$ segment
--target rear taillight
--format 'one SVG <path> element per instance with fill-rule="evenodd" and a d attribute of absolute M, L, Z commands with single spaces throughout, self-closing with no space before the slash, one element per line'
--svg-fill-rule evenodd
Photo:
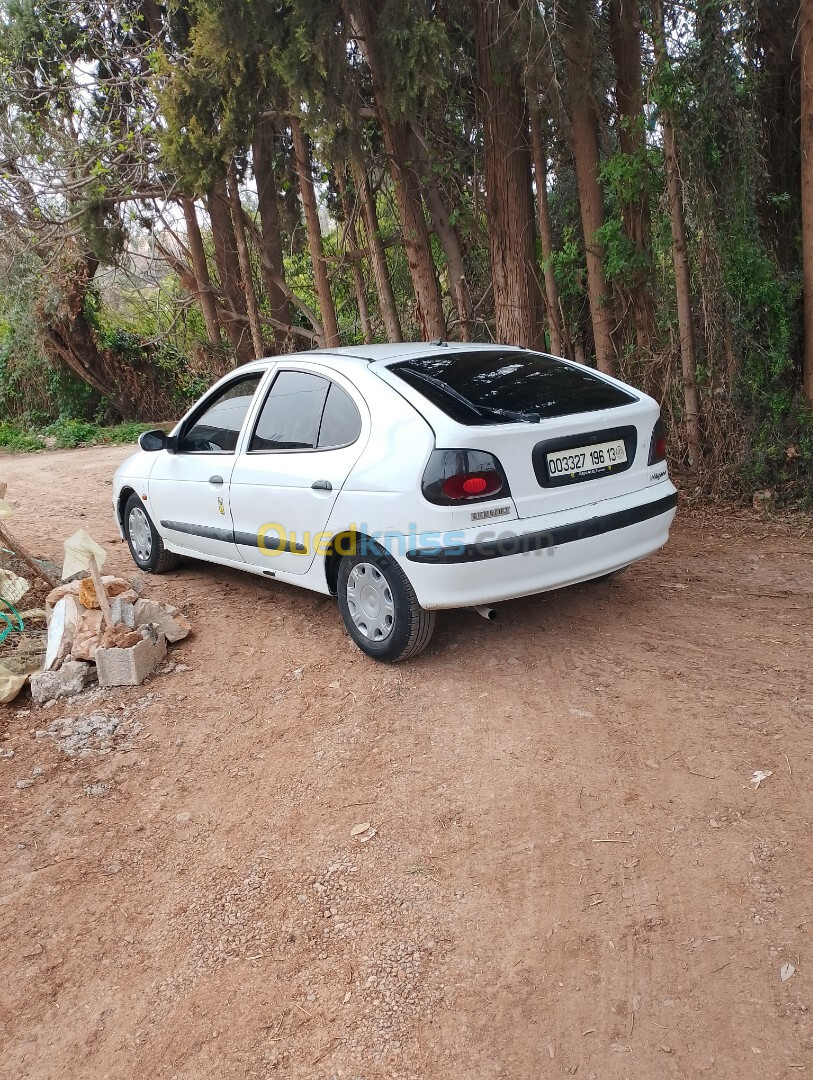
<path fill-rule="evenodd" d="M 649 453 L 648 464 L 652 465 L 666 460 L 666 451 L 667 447 L 665 426 L 662 420 L 658 419 L 654 428 L 651 439 Z"/>
<path fill-rule="evenodd" d="M 498 497 L 510 497 L 510 491 L 504 471 L 498 460 L 492 455 L 482 451 L 466 449 L 434 450 L 427 464 L 422 481 L 422 493 L 427 500 L 438 505 L 449 505 L 478 502 Z"/>

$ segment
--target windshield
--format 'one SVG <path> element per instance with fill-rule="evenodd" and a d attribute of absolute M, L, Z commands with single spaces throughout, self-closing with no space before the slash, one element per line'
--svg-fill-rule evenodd
<path fill-rule="evenodd" d="M 389 369 L 455 421 L 467 425 L 499 424 L 523 422 L 536 422 L 540 419 L 620 407 L 635 400 L 633 396 L 599 378 L 586 367 L 572 366 L 545 354 L 501 350 L 453 352 L 412 359 L 392 365 Z"/>

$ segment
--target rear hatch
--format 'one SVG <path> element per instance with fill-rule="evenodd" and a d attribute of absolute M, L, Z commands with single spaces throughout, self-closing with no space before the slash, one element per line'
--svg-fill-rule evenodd
<path fill-rule="evenodd" d="M 437 448 L 472 448 L 493 454 L 504 468 L 518 516 L 525 518 L 586 506 L 648 486 L 648 456 L 653 429 L 660 413 L 656 402 L 627 386 L 580 365 L 520 349 L 499 348 L 454 350 L 451 346 L 430 354 L 398 361 L 378 372 L 420 410 L 435 430 Z"/>

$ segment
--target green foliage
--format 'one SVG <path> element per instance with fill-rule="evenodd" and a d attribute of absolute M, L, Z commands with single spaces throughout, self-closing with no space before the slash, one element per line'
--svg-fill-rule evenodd
<path fill-rule="evenodd" d="M 796 400 L 787 405 L 784 412 L 770 412 L 755 426 L 746 457 L 739 469 L 739 477 L 746 499 L 755 489 L 768 488 L 776 491 L 781 506 L 794 504 L 807 508 L 813 507 L 813 412 Z M 778 406 L 778 399 L 771 404 Z"/>
<path fill-rule="evenodd" d="M 561 240 L 552 254 L 552 263 L 559 288 L 562 305 L 566 310 L 573 309 L 584 301 L 586 282 L 583 247 L 579 233 L 574 226 L 569 224 L 564 226 Z"/>
<path fill-rule="evenodd" d="M 40 450 L 45 446 L 44 441 L 40 436 L 30 433 L 17 425 L 3 421 L 0 425 L 0 450 L 16 452 Z"/>
<path fill-rule="evenodd" d="M 10 422 L 0 422 L 0 450 L 7 452 L 29 452 L 52 448 L 67 449 L 93 445 L 120 445 L 135 444 L 142 432 L 151 428 L 152 424 L 129 422 L 107 427 L 79 420 L 62 418 L 40 429 Z"/>
<path fill-rule="evenodd" d="M 43 435 L 54 439 L 56 447 L 65 449 L 96 444 L 127 444 L 136 442 L 141 432 L 150 429 L 151 425 L 146 423 L 129 422 L 109 427 L 104 427 L 81 420 L 62 418 L 44 429 Z"/>
<path fill-rule="evenodd" d="M 422 7 L 406 0 L 387 0 L 382 6 L 376 29 L 376 43 L 385 62 L 384 77 L 388 105 L 393 114 L 409 117 L 424 109 L 433 96 L 443 93 L 448 83 L 449 44 L 445 25 L 440 19 L 427 17 Z"/>

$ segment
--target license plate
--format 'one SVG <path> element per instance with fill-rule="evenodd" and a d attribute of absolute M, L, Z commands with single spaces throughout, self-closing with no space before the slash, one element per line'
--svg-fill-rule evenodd
<path fill-rule="evenodd" d="M 627 457 L 624 440 L 614 440 L 608 442 L 573 448 L 567 450 L 552 452 L 547 455 L 547 464 L 550 477 L 576 477 L 607 472 L 617 465 L 626 463 Z"/>

